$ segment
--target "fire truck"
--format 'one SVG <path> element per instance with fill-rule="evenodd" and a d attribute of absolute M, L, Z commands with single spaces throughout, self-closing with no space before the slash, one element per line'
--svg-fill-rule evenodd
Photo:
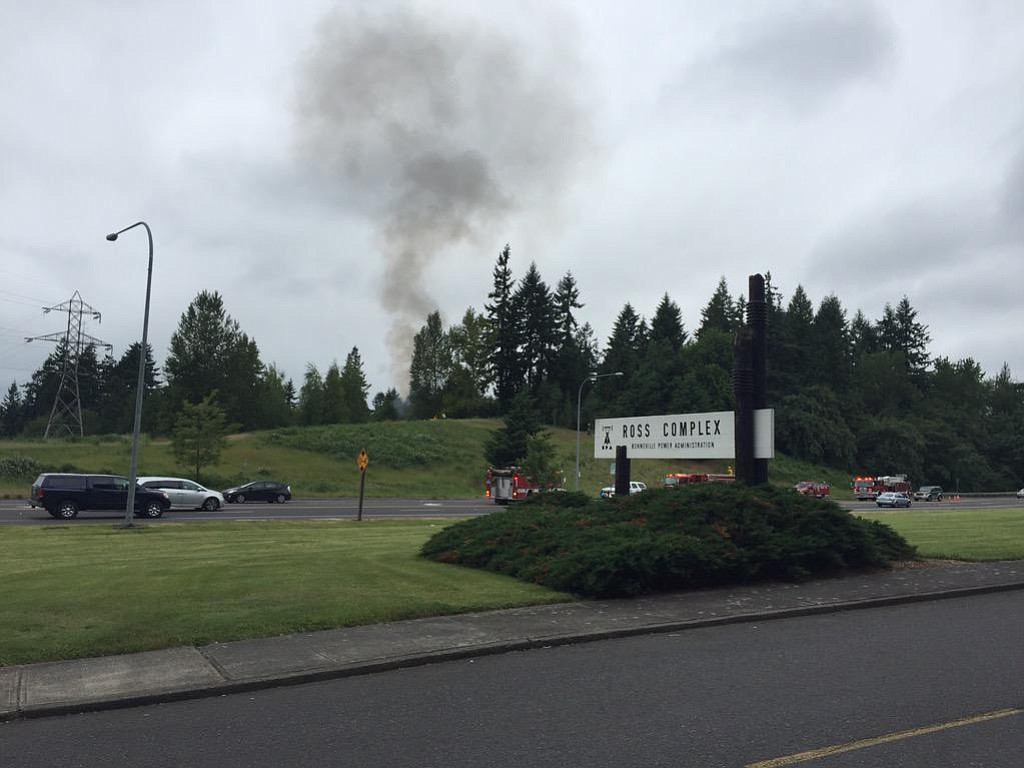
<path fill-rule="evenodd" d="M 853 495 L 858 500 L 875 500 L 880 493 L 887 492 L 900 492 L 910 494 L 911 486 L 905 474 L 886 476 L 867 476 L 854 478 L 853 485 Z"/>
<path fill-rule="evenodd" d="M 674 473 L 664 476 L 662 483 L 662 487 L 668 489 L 676 489 L 686 485 L 711 482 L 723 482 L 728 483 L 735 482 L 735 476 L 730 474 L 702 473 L 689 474 L 683 473 Z"/>
<path fill-rule="evenodd" d="M 823 498 L 830 495 L 830 488 L 829 484 L 819 481 L 801 481 L 794 485 L 794 490 L 803 495 L 813 496 L 816 498 Z"/>
<path fill-rule="evenodd" d="M 488 468 L 485 483 L 485 492 L 486 498 L 492 499 L 495 504 L 507 504 L 513 501 L 524 500 L 532 495 L 552 488 L 545 488 L 528 477 L 520 467 L 511 467 L 503 469 Z"/>

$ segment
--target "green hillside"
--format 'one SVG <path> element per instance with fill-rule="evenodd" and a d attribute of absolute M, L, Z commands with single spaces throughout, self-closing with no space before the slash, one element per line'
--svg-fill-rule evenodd
<path fill-rule="evenodd" d="M 501 426 L 500 420 L 470 419 L 285 428 L 232 436 L 218 464 L 204 470 L 200 481 L 218 489 L 255 479 L 273 479 L 290 483 L 296 496 L 352 496 L 358 493 L 359 474 L 355 462 L 359 450 L 365 447 L 371 459 L 366 479 L 366 494 L 371 497 L 467 498 L 483 494 L 486 465 L 482 450 L 489 433 Z M 11 498 L 25 497 L 37 470 L 127 473 L 130 459 L 130 438 L 106 436 L 79 440 L 0 440 L 0 469 L 15 463 L 3 460 L 18 457 L 30 458 L 38 468 L 0 476 L 0 496 Z M 837 497 L 849 498 L 849 475 L 841 470 L 830 470 L 780 457 L 770 464 L 771 481 L 789 485 L 803 479 L 830 481 Z M 656 486 L 667 472 L 725 472 L 729 462 L 633 461 L 632 477 Z M 144 440 L 140 450 L 140 475 L 191 476 L 190 471 L 176 465 L 167 440 Z M 600 487 L 612 484 L 609 461 L 592 459 L 593 437 L 580 435 L 581 490 L 596 494 Z M 573 487 L 576 441 L 574 430 L 555 428 L 551 432 L 568 489 Z"/>

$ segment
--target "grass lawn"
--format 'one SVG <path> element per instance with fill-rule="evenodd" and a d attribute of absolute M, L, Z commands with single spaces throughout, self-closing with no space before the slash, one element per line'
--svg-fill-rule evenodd
<path fill-rule="evenodd" d="M 981 509 L 946 511 L 907 511 L 873 512 L 861 516 L 881 521 L 901 534 L 912 544 L 917 546 L 922 557 L 980 561 L 985 560 L 1024 559 L 1024 507 L 1018 508 Z"/>
<path fill-rule="evenodd" d="M 427 521 L 216 523 L 197 525 L 162 524 L 125 531 L 106 526 L 4 527 L 0 532 L 0 666 L 130 652 L 404 619 L 567 600 L 571 597 L 491 573 L 426 561 L 417 556 L 420 545 L 443 523 Z"/>

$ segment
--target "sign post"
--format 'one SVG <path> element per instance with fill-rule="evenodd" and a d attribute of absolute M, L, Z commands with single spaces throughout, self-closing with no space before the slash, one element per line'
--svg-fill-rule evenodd
<path fill-rule="evenodd" d="M 357 520 L 361 522 L 362 518 L 365 482 L 366 471 L 369 461 L 369 457 L 364 447 L 360 452 L 357 458 L 357 466 L 360 472 L 360 479 L 359 496 Z"/>

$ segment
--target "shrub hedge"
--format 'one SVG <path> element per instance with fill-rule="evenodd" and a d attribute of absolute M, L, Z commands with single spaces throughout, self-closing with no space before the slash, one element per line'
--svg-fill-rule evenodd
<path fill-rule="evenodd" d="M 0 459 L 0 478 L 19 479 L 34 479 L 42 470 L 42 465 L 34 459 L 30 457 L 21 455 L 14 455 Z"/>
<path fill-rule="evenodd" d="M 859 568 L 885 567 L 891 560 L 914 557 L 914 548 L 884 524 L 855 517 L 828 499 L 816 500 L 784 488 L 710 484 L 671 491 L 654 490 L 633 496 L 604 501 L 573 493 L 547 493 L 519 506 L 454 524 L 435 534 L 422 548 L 422 556 L 438 561 L 485 569 L 582 596 L 604 597 L 625 596 L 766 579 L 799 579 Z"/>
<path fill-rule="evenodd" d="M 407 429 L 402 431 L 383 429 L 377 424 L 359 425 L 335 425 L 299 428 L 281 428 L 268 433 L 264 439 L 268 445 L 279 446 L 324 454 L 343 461 L 354 460 L 361 448 L 366 448 L 375 462 L 398 469 L 427 465 L 442 460 L 451 452 L 444 435 L 430 432 L 426 428 L 417 430 Z"/>

